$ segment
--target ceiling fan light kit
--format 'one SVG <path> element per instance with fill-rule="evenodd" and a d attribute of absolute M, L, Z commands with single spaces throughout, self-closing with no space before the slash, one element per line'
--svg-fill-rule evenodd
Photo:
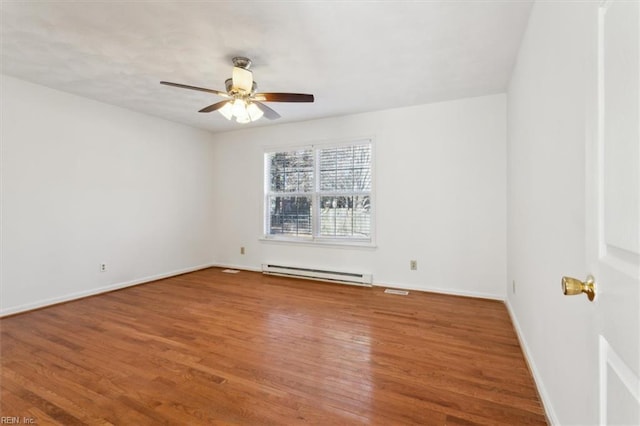
<path fill-rule="evenodd" d="M 228 99 L 202 108 L 199 112 L 207 113 L 213 111 L 217 111 L 228 120 L 235 118 L 237 122 L 243 124 L 259 120 L 263 116 L 270 120 L 278 119 L 281 115 L 261 102 L 314 102 L 314 96 L 310 94 L 286 93 L 257 93 L 257 84 L 253 79 L 253 75 L 249 68 L 252 60 L 244 57 L 234 57 L 232 77 L 225 81 L 226 93 L 221 91 L 176 83 L 161 81 L 160 83 L 165 85 L 212 93 Z"/>
<path fill-rule="evenodd" d="M 228 121 L 235 117 L 237 122 L 242 124 L 259 120 L 264 114 L 262 110 L 254 103 L 239 98 L 231 102 L 226 102 L 224 106 L 218 110 Z"/>

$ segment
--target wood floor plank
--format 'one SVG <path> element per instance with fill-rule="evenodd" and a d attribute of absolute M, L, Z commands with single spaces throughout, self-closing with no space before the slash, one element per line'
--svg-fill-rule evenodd
<path fill-rule="evenodd" d="M 218 267 L 199 271 L 14 316 L 0 320 L 1 390 L 0 415 L 33 417 L 41 424 L 104 424 L 279 425 L 302 424 L 546 425 L 544 412 L 504 304 L 495 301 L 417 292 L 404 296 L 385 294 L 381 288 L 365 288 L 291 279 L 248 272 L 225 274 Z"/>

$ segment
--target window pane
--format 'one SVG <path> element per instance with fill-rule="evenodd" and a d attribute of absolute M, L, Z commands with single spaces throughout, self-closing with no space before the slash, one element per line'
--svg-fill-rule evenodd
<path fill-rule="evenodd" d="M 337 148 L 336 153 L 336 162 L 337 168 L 342 169 L 347 169 L 352 167 L 353 163 L 353 147 L 349 146 L 350 147 L 343 147 Z"/>
<path fill-rule="evenodd" d="M 320 170 L 320 191 L 334 191 L 336 187 L 336 175 L 334 170 Z"/>
<path fill-rule="evenodd" d="M 301 170 L 298 176 L 298 192 L 313 192 L 313 188 L 314 174 L 312 168 L 308 170 Z"/>
<path fill-rule="evenodd" d="M 359 191 L 371 191 L 371 145 L 355 145 L 353 151 L 354 163 L 353 167 L 354 173 L 354 190 Z"/>
<path fill-rule="evenodd" d="M 338 191 L 345 192 L 360 191 L 367 192 L 371 191 L 371 146 L 367 144 L 365 145 L 357 145 L 345 147 L 329 148 L 320 150 L 320 191 Z"/>
<path fill-rule="evenodd" d="M 306 150 L 272 153 L 268 154 L 270 192 L 308 192 L 313 190 L 313 153 L 311 149 Z"/>
<path fill-rule="evenodd" d="M 371 173 L 370 168 L 355 168 L 353 171 L 354 191 L 371 192 Z"/>
<path fill-rule="evenodd" d="M 336 190 L 341 191 L 353 191 L 353 173 L 351 169 L 340 169 L 336 171 Z"/>
<path fill-rule="evenodd" d="M 327 237 L 333 236 L 340 237 L 370 238 L 371 217 L 370 212 L 370 196 L 341 196 L 337 197 L 329 196 L 322 196 L 320 199 L 321 205 L 320 220 L 321 224 L 320 235 Z"/>
<path fill-rule="evenodd" d="M 312 233 L 312 204 L 311 197 L 282 197 L 276 196 L 269 198 L 270 227 L 269 231 L 269 235 L 310 236 Z"/>

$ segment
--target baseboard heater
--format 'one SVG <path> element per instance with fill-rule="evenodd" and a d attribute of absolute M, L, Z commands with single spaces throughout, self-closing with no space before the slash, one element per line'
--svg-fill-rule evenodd
<path fill-rule="evenodd" d="M 330 282 L 364 286 L 372 286 L 372 275 L 368 274 L 347 272 L 324 270 L 308 268 L 267 264 L 262 264 L 262 273 L 267 274 L 308 279 Z"/>

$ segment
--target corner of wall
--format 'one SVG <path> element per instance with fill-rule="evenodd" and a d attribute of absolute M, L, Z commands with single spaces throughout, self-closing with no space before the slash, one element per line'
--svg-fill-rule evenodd
<path fill-rule="evenodd" d="M 556 414 L 553 408 L 553 404 L 544 384 L 542 377 L 536 365 L 530 348 L 526 340 L 526 338 L 521 328 L 515 312 L 511 304 L 509 297 L 506 298 L 505 304 L 511 319 L 527 365 L 534 379 L 535 384 L 548 421 L 552 425 L 559 425 L 560 423 Z"/>

